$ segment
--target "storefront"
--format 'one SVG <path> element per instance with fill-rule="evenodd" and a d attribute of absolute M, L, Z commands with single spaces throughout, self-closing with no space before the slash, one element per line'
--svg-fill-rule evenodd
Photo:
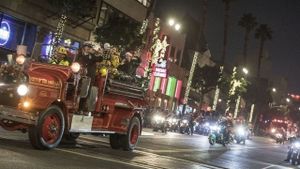
<path fill-rule="evenodd" d="M 0 60 L 2 61 L 6 61 L 7 55 L 8 54 L 15 53 L 17 46 L 18 45 L 22 44 L 27 46 L 27 55 L 30 55 L 33 49 L 35 41 L 37 30 L 37 26 L 33 24 L 29 23 L 23 21 L 3 13 L 0 13 L 0 24 L 1 22 L 0 31 Z"/>
<path fill-rule="evenodd" d="M 51 44 L 54 39 L 54 33 L 50 31 L 45 35 L 47 36 L 44 36 L 43 41 L 41 45 L 41 49 L 40 54 L 41 58 L 45 60 L 48 60 L 52 53 L 51 54 L 52 50 Z M 61 40 L 59 45 L 62 46 L 63 46 L 68 49 L 69 55 L 75 55 L 80 46 L 80 42 L 63 36 Z"/>

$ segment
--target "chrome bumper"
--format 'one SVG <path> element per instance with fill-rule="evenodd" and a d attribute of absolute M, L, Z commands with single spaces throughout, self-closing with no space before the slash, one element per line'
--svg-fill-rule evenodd
<path fill-rule="evenodd" d="M 35 117 L 31 114 L 20 110 L 14 109 L 16 108 L 11 108 L 6 106 L 0 105 L 0 119 L 5 119 L 25 124 L 34 125 L 36 124 L 36 117 Z"/>

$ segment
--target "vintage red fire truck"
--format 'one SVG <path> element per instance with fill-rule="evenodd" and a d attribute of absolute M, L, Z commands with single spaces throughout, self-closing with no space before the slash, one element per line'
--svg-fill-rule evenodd
<path fill-rule="evenodd" d="M 141 134 L 143 119 L 143 108 L 145 104 L 144 98 L 145 94 L 143 88 L 137 86 L 111 79 L 106 75 L 98 75 L 96 78 L 96 85 L 92 86 L 89 77 L 84 76 L 82 69 L 79 64 L 75 62 L 70 66 L 63 66 L 45 63 L 31 62 L 24 74 L 23 65 L 2 65 L 2 69 L 7 69 L 7 71 L 2 70 L 0 88 L 0 126 L 5 129 L 10 131 L 19 130 L 24 132 L 28 132 L 30 142 L 35 149 L 53 149 L 59 145 L 63 137 L 74 140 L 78 137 L 80 133 L 104 133 L 110 135 L 110 144 L 113 149 L 133 150 L 138 142 L 139 135 Z M 82 99 L 86 99 L 91 87 L 95 88 L 97 93 L 94 99 L 93 111 L 87 112 L 79 111 L 79 104 Z M 18 58 L 20 63 L 24 60 Z M 11 68 L 15 71 L 11 74 Z"/>

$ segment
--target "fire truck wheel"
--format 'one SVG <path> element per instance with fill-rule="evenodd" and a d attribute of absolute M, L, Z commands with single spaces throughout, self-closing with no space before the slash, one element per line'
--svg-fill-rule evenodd
<path fill-rule="evenodd" d="M 133 117 L 131 120 L 130 124 L 128 128 L 127 134 L 122 136 L 122 141 L 123 146 L 122 146 L 125 151 L 132 151 L 135 147 L 138 141 L 138 138 L 140 134 L 141 129 L 140 126 L 140 121 L 137 117 Z"/>
<path fill-rule="evenodd" d="M 29 139 L 33 147 L 37 149 L 52 149 L 58 146 L 59 142 L 60 143 L 63 136 L 65 124 L 64 122 L 64 118 L 62 110 L 57 106 L 50 106 L 49 108 L 44 111 L 40 113 L 37 124 L 36 126 L 31 126 L 29 129 Z"/>
<path fill-rule="evenodd" d="M 112 149 L 120 149 L 121 147 L 121 142 L 120 139 L 122 137 L 118 134 L 111 134 L 109 138 L 110 140 L 110 145 Z"/>

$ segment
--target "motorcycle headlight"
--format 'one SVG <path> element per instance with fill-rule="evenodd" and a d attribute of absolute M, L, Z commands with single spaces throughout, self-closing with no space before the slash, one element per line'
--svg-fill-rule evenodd
<path fill-rule="evenodd" d="M 178 122 L 177 121 L 177 119 L 173 118 L 172 121 L 174 123 Z"/>
<path fill-rule="evenodd" d="M 299 142 L 295 142 L 293 145 L 293 147 L 297 148 L 298 150 L 300 147 L 300 143 Z"/>
<path fill-rule="evenodd" d="M 182 122 L 186 124 L 188 123 L 188 120 L 183 120 Z"/>
<path fill-rule="evenodd" d="M 19 85 L 17 89 L 17 93 L 21 96 L 25 96 L 27 94 L 29 90 L 27 86 L 23 84 L 21 85 Z"/>
<path fill-rule="evenodd" d="M 275 133 L 276 131 L 275 127 L 274 129 L 273 127 L 271 130 L 271 133 Z"/>
<path fill-rule="evenodd" d="M 205 124 L 205 126 L 209 126 L 210 125 L 207 121 Z"/>
<path fill-rule="evenodd" d="M 278 138 L 282 138 L 283 135 L 279 133 L 277 133 L 276 136 Z M 300 144 L 299 143 L 299 145 L 300 145 Z"/>
<path fill-rule="evenodd" d="M 220 130 L 220 127 L 216 125 L 212 126 L 210 126 L 210 129 L 216 131 Z"/>
<path fill-rule="evenodd" d="M 243 127 L 239 127 L 237 130 L 238 134 L 241 135 L 245 135 L 245 131 Z"/>
<path fill-rule="evenodd" d="M 163 121 L 165 119 L 163 117 L 159 115 L 156 115 L 153 117 L 154 121 L 159 122 Z"/>

